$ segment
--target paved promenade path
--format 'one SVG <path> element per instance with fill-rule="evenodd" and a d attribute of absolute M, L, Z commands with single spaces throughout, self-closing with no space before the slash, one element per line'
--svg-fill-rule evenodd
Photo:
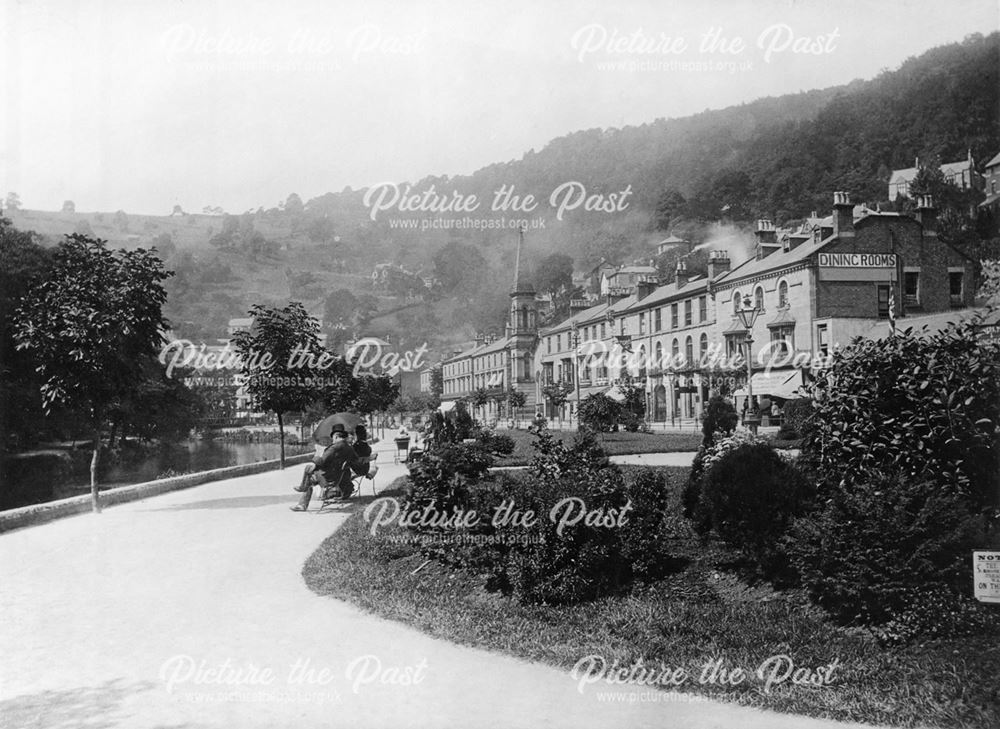
<path fill-rule="evenodd" d="M 435 640 L 407 627 L 370 616 L 345 603 L 311 593 L 300 573 L 305 559 L 346 517 L 347 511 L 319 514 L 290 512 L 301 467 L 228 480 L 0 535 L 0 726 L 22 729 L 34 727 L 153 729 L 195 729 L 203 727 L 351 727 L 574 727 L 738 727 L 742 729 L 810 729 L 843 725 L 704 701 L 689 702 L 653 689 L 613 687 L 606 692 L 590 685 L 582 694 L 566 671 Z M 386 486 L 403 468 L 393 465 L 390 440 L 376 484 Z"/>

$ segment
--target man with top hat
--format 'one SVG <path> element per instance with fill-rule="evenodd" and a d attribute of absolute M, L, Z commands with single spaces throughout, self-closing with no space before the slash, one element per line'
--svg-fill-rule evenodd
<path fill-rule="evenodd" d="M 352 479 L 355 475 L 369 475 L 370 461 L 359 456 L 348 441 L 348 433 L 343 424 L 333 424 L 331 433 L 332 443 L 320 454 L 313 459 L 314 468 L 304 474 L 302 484 L 296 489 L 303 493 L 298 503 L 290 509 L 294 511 L 306 511 L 311 500 L 313 480 L 323 488 L 323 498 L 329 498 L 333 493 L 348 497 L 353 491 Z"/>

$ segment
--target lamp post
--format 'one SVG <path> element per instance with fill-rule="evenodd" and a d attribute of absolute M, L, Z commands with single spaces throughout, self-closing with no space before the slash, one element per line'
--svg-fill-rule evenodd
<path fill-rule="evenodd" d="M 579 330 L 578 323 L 574 321 L 571 325 L 571 335 L 573 347 L 574 377 L 576 400 L 577 430 L 579 430 L 580 385 L 580 377 L 578 361 L 579 349 Z"/>
<path fill-rule="evenodd" d="M 752 412 L 751 407 L 753 401 L 752 388 L 752 329 L 757 318 L 762 312 L 756 305 L 752 305 L 749 295 L 744 297 L 743 306 L 736 311 L 740 322 L 746 330 L 746 341 L 747 353 L 746 357 L 747 367 L 747 409 L 748 415 L 744 422 L 750 421 L 749 424 L 752 431 L 756 433 L 757 419 Z"/>

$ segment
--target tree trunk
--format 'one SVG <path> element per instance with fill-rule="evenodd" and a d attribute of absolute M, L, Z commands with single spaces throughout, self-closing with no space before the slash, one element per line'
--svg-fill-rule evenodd
<path fill-rule="evenodd" d="M 285 465 L 285 450 L 284 437 L 282 413 L 278 411 L 277 416 L 279 428 L 280 454 L 280 463 L 279 468 L 284 471 Z"/>
<path fill-rule="evenodd" d="M 100 434 L 100 428 L 96 427 L 94 431 L 93 442 L 93 451 L 90 469 L 92 505 L 92 510 L 96 513 L 101 513 L 101 508 L 98 487 L 98 469 L 100 458 L 100 449 L 101 445 Z"/>

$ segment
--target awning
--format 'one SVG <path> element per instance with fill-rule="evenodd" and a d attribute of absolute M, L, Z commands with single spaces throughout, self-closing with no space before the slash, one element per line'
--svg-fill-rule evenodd
<path fill-rule="evenodd" d="M 455 408 L 457 404 L 457 401 L 454 400 L 450 401 L 442 401 L 437 410 L 442 413 L 446 413 L 449 412 Z"/>
<path fill-rule="evenodd" d="M 787 370 L 754 373 L 751 382 L 754 397 L 768 395 L 784 399 L 793 399 L 805 396 L 797 391 L 803 384 L 801 369 Z M 737 397 L 747 397 L 746 388 L 739 388 L 733 394 Z"/>

